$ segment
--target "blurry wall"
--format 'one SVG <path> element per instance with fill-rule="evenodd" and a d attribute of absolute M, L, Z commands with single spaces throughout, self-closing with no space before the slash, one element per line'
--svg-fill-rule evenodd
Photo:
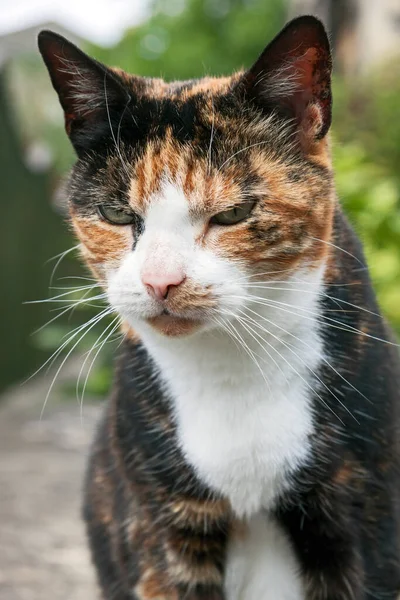
<path fill-rule="evenodd" d="M 25 301 L 46 297 L 49 283 L 49 270 L 45 268 L 46 260 L 66 248 L 67 238 L 62 222 L 50 203 L 52 183 L 52 174 L 48 171 L 36 173 L 28 169 L 23 159 L 22 149 L 14 125 L 15 116 L 12 111 L 11 100 L 6 84 L 6 73 L 4 68 L 0 73 L 0 204 L 1 208 L 0 229 L 1 250 L 0 255 L 0 269 L 2 284 L 0 299 L 1 331 L 0 389 L 26 375 L 43 360 L 45 353 L 40 350 L 30 334 L 50 317 L 46 304 L 24 305 Z"/>

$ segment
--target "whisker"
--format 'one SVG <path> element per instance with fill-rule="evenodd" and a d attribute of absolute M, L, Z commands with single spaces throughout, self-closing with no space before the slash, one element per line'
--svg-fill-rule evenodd
<path fill-rule="evenodd" d="M 66 340 L 53 354 L 50 358 L 51 361 L 49 365 L 46 370 L 47 374 L 53 365 L 55 361 L 72 340 L 78 335 L 87 327 L 93 323 L 99 322 L 102 318 L 108 314 L 111 314 L 112 310 L 108 307 L 101 312 L 95 315 L 83 324 L 76 327 L 71 331 L 65 334 L 61 338 L 61 340 Z M 42 365 L 45 366 L 48 361 Z"/>
<path fill-rule="evenodd" d="M 83 285 L 79 287 L 67 286 L 66 285 L 62 286 L 52 286 L 48 289 L 59 291 L 65 290 L 70 292 L 68 293 L 71 293 L 76 292 L 88 289 L 93 289 L 99 285 L 92 283 L 83 286 Z"/>
<path fill-rule="evenodd" d="M 27 383 L 31 379 L 37 375 L 50 361 L 52 361 L 51 365 L 57 357 L 62 351 L 67 344 L 79 334 L 79 332 L 95 319 L 99 319 L 104 313 L 109 312 L 111 315 L 112 309 L 107 307 L 103 312 L 98 315 L 96 315 L 89 320 L 89 322 L 79 326 L 75 331 L 75 333 L 54 352 L 38 369 L 25 380 L 21 383 L 23 384 Z"/>
<path fill-rule="evenodd" d="M 81 305 L 88 307 L 96 308 L 96 309 L 105 307 L 103 306 L 105 305 L 93 304 L 91 300 L 87 297 L 91 290 L 89 288 L 83 295 L 81 299 L 83 301 Z M 68 321 L 69 320 L 73 317 L 72 316 L 78 307 L 79 305 L 75 304 L 73 307 L 69 306 L 70 313 L 68 317 Z M 102 302 L 102 300 L 99 301 Z"/>
<path fill-rule="evenodd" d="M 246 318 L 252 322 L 260 329 L 270 335 L 279 342 L 283 344 L 295 357 L 299 359 L 302 363 L 328 390 L 337 399 L 340 404 L 342 404 L 341 402 L 326 385 L 306 363 L 296 352 L 281 339 L 276 336 L 271 332 L 265 328 L 262 327 L 258 322 L 247 315 Z M 326 402 L 322 397 L 304 377 L 293 366 L 273 345 L 271 345 L 272 349 L 280 356 L 293 371 L 307 386 L 332 413 L 340 422 L 344 425 L 343 421 L 333 410 Z M 356 421 L 359 422 L 357 420 L 347 408 L 348 407 L 343 406 Z"/>
<path fill-rule="evenodd" d="M 267 145 L 271 146 L 271 140 L 262 140 L 264 141 L 257 142 L 240 149 L 223 162 L 221 166 L 217 169 L 219 173 L 225 165 L 238 155 L 254 147 L 263 145 Z M 290 138 L 294 138 L 295 134 L 293 131 L 290 131 L 289 126 L 283 123 L 278 134 L 283 135 L 281 134 L 285 133 L 286 141 L 287 143 Z M 288 149 L 292 149 L 294 147 L 292 142 Z M 275 115 L 271 115 L 270 119 L 272 120 Z"/>
<path fill-rule="evenodd" d="M 74 276 L 66 276 L 60 277 L 56 280 L 60 281 L 68 279 L 86 280 L 88 281 L 97 282 L 97 279 L 93 278 L 94 277 L 77 276 L 73 275 Z"/>
<path fill-rule="evenodd" d="M 228 314 L 230 314 L 236 318 L 248 332 L 258 345 L 262 345 L 261 346 L 265 353 L 266 352 L 268 356 L 272 361 L 285 378 L 287 382 L 286 374 L 283 371 L 279 364 L 277 362 L 273 357 L 265 348 L 254 336 L 250 331 L 248 331 L 241 317 L 232 312 Z M 268 346 L 272 347 L 272 344 L 266 340 L 263 340 Z M 246 316 L 243 312 L 243 311 L 238 310 L 245 316 Z"/>
<path fill-rule="evenodd" d="M 59 296 L 64 296 L 69 294 L 62 294 L 58 296 L 51 298 L 41 300 L 37 300 L 24 302 L 24 304 L 30 304 L 53 303 L 61 303 L 65 304 L 65 302 L 69 302 L 71 306 L 77 304 L 81 304 L 89 301 L 101 299 L 107 299 L 107 293 L 103 293 L 98 295 L 97 295 L 90 298 L 73 300 L 69 299 L 63 299 Z"/>
<path fill-rule="evenodd" d="M 312 315 L 317 316 L 321 323 L 327 326 L 356 334 L 400 348 L 400 344 L 371 335 L 352 326 L 332 318 L 320 314 L 305 308 L 275 300 L 254 296 L 231 296 L 240 299 L 247 299 L 256 304 L 263 304 L 272 308 L 278 308 L 278 305 L 287 306 Z M 314 317 L 309 317 L 305 315 L 299 315 L 299 314 L 284 308 L 279 309 L 283 311 L 296 316 L 300 316 L 305 319 L 315 321 Z"/>
<path fill-rule="evenodd" d="M 59 258 L 64 256 L 76 249 L 77 249 L 82 245 L 79 243 L 74 246 L 48 259 L 47 259 L 45 264 L 47 264 L 52 261 Z"/>
<path fill-rule="evenodd" d="M 252 285 L 264 285 L 276 284 L 295 285 L 299 285 L 312 286 L 316 284 L 311 281 L 306 281 L 299 279 L 292 280 L 286 279 L 278 279 L 276 280 L 268 280 L 250 281 L 249 284 Z M 344 287 L 361 286 L 363 282 L 345 282 L 341 283 L 329 283 L 329 287 L 338 287 L 342 288 Z M 254 274 L 255 275 L 267 275 L 273 272 L 265 272 L 267 273 Z M 232 279 L 232 281 L 240 281 L 246 277 L 236 279 Z"/>
<path fill-rule="evenodd" d="M 211 156 L 212 146 L 214 135 L 214 124 L 215 118 L 214 103 L 213 98 L 211 95 L 212 111 L 212 117 L 211 130 L 209 146 L 208 151 L 208 174 L 212 173 L 211 172 Z"/>
<path fill-rule="evenodd" d="M 230 329 L 234 340 L 236 338 L 241 346 L 249 356 L 259 370 L 262 377 L 270 390 L 271 390 L 269 382 L 261 368 L 256 357 L 257 354 L 253 352 L 240 334 L 230 321 L 225 321 L 226 330 Z M 262 359 L 263 361 L 262 357 L 257 357 Z"/>
<path fill-rule="evenodd" d="M 120 325 L 120 318 L 118 314 L 111 322 L 97 339 L 95 343 L 87 354 L 79 373 L 76 385 L 76 394 L 78 400 L 78 393 L 80 378 L 85 365 L 92 352 L 96 347 L 98 343 L 107 331 L 111 328 L 110 332 L 100 344 L 96 352 L 87 372 L 82 390 L 80 401 L 80 417 L 82 423 L 83 415 L 83 401 L 86 388 L 90 374 L 92 370 L 94 364 L 99 354 L 107 341 L 112 335 Z M 116 321 L 118 323 L 115 325 Z"/>
<path fill-rule="evenodd" d="M 61 307 L 61 311 L 57 315 L 35 330 L 30 334 L 31 336 L 35 335 L 44 329 L 49 325 L 62 316 L 68 312 L 71 308 L 69 305 L 67 308 Z M 73 307 L 72 310 L 73 310 L 77 307 Z M 60 309 L 55 309 L 59 311 Z"/>
<path fill-rule="evenodd" d="M 78 325 L 73 329 L 62 336 L 62 340 L 66 338 L 72 334 L 80 330 L 87 324 L 89 324 L 103 313 L 108 310 L 112 311 L 113 310 L 109 307 L 103 307 L 102 306 L 103 310 L 102 312 L 95 315 L 90 319 L 83 324 Z"/>
<path fill-rule="evenodd" d="M 40 419 L 42 419 L 44 411 L 46 407 L 48 400 L 57 378 L 64 365 L 73 351 L 78 345 L 82 340 L 105 315 L 104 314 L 88 327 L 86 329 L 82 335 L 74 344 L 70 349 L 62 361 L 56 372 L 47 392 L 43 405 L 40 415 Z"/>
<path fill-rule="evenodd" d="M 70 291 L 61 293 L 55 296 L 47 298 L 37 300 L 25 301 L 24 304 L 33 304 L 51 302 L 60 298 L 64 297 L 69 296 L 74 293 L 78 293 L 82 291 L 85 291 L 89 289 L 93 289 L 98 286 L 92 284 L 79 287 L 54 288 L 50 289 L 66 289 Z"/>
<path fill-rule="evenodd" d="M 321 296 L 325 297 L 333 301 L 345 304 L 354 308 L 360 311 L 367 312 L 367 313 L 377 317 L 382 318 L 380 314 L 369 310 L 365 308 L 360 306 L 344 300 L 340 298 L 332 296 L 324 292 L 320 291 L 316 292 L 313 290 L 307 290 L 295 288 L 275 287 L 270 287 L 267 285 L 255 285 L 251 284 L 247 286 L 253 289 L 267 289 L 281 291 L 289 291 L 313 294 L 315 295 L 316 293 Z"/>
<path fill-rule="evenodd" d="M 276 327 L 288 335 L 299 341 L 307 347 L 314 351 L 316 351 L 309 344 L 294 334 L 267 318 L 253 310 L 247 307 L 247 311 L 248 310 L 258 317 L 272 325 L 272 326 Z M 348 385 L 368 402 L 370 403 L 370 400 L 361 392 L 354 386 L 343 376 L 324 358 L 322 354 L 318 352 L 318 357 L 328 366 Z M 357 421 L 354 416 L 325 383 L 312 371 L 313 373 L 320 382 L 325 387 L 350 415 Z M 269 334 L 273 335 L 271 332 L 267 331 Z"/>
<path fill-rule="evenodd" d="M 122 112 L 118 125 L 117 132 L 117 142 L 116 144 L 117 148 L 120 148 L 120 134 L 122 121 L 126 111 L 130 103 L 131 99 L 130 97 L 129 97 L 123 111 Z"/>
<path fill-rule="evenodd" d="M 339 250 L 352 258 L 360 264 L 363 268 L 363 269 L 367 269 L 367 266 L 357 257 L 352 254 L 346 250 L 336 245 L 331 242 L 314 237 L 310 236 L 310 239 L 312 239 L 323 244 L 325 244 Z"/>
<path fill-rule="evenodd" d="M 81 244 L 80 243 L 59 254 L 47 260 L 46 263 L 50 262 L 53 260 L 58 259 L 54 267 L 50 276 L 49 285 L 51 285 L 57 269 L 60 264 L 65 257 L 66 256 L 70 253 L 80 248 Z"/>
<path fill-rule="evenodd" d="M 268 271 L 262 272 L 258 272 L 251 274 L 247 274 L 237 278 L 234 278 L 233 281 L 237 281 L 248 280 L 254 277 L 260 277 L 269 275 L 274 274 L 285 273 L 289 272 L 293 272 L 296 270 L 293 267 L 279 270 Z M 279 282 L 282 280 L 278 280 Z"/>
<path fill-rule="evenodd" d="M 235 337 L 234 338 L 230 330 L 226 327 L 224 322 L 222 319 L 218 319 L 218 317 L 212 316 L 213 321 L 219 325 L 220 327 L 226 331 L 233 341 L 236 347 L 239 351 L 240 352 L 242 348 Z M 213 333 L 215 332 L 211 332 L 209 333 Z"/>
<path fill-rule="evenodd" d="M 107 75 L 108 74 L 104 73 L 104 92 L 106 108 L 108 121 L 111 133 L 115 146 L 123 168 L 127 176 L 130 177 L 130 172 L 127 166 L 124 162 L 121 152 L 116 140 L 111 120 L 107 92 Z"/>
<path fill-rule="evenodd" d="M 270 144 L 270 140 L 265 140 L 263 141 L 257 142 L 240 149 L 223 162 L 221 166 L 218 168 L 218 172 L 220 172 L 224 166 L 234 158 L 241 153 L 246 151 L 253 147 L 256 147 L 261 145 Z"/>

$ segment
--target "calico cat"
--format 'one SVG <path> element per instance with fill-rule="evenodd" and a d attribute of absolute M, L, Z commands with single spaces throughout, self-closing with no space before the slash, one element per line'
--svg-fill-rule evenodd
<path fill-rule="evenodd" d="M 113 390 L 95 441 L 86 480 L 84 511 L 90 545 L 104 600 L 394 600 L 400 592 L 399 362 L 397 348 L 376 304 L 361 246 L 343 214 L 335 192 L 328 132 L 331 120 L 331 53 L 324 27 L 315 17 L 305 16 L 288 23 L 249 70 L 226 77 L 167 83 L 160 79 L 147 79 L 103 66 L 57 34 L 43 30 L 38 44 L 65 113 L 65 128 L 78 156 L 69 181 L 69 203 L 72 224 L 80 241 L 85 260 L 106 291 L 110 306 L 122 317 L 125 339 L 117 362 Z"/>

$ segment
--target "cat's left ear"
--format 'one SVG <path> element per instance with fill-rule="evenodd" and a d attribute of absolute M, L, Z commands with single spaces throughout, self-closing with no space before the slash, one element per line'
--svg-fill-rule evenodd
<path fill-rule="evenodd" d="M 79 156 L 90 150 L 95 141 L 109 138 L 113 130 L 120 122 L 121 115 L 131 100 L 130 91 L 118 74 L 101 63 L 90 57 L 65 38 L 53 32 L 45 30 L 39 34 L 38 41 L 39 49 L 46 65 L 54 88 L 58 95 L 65 117 L 65 127 L 68 135 Z"/>
<path fill-rule="evenodd" d="M 303 140 L 310 142 L 322 139 L 327 133 L 331 123 L 331 79 L 332 61 L 329 41 L 323 24 L 313 16 L 302 16 L 288 23 L 285 27 L 266 48 L 253 66 L 245 73 L 242 81 L 247 95 L 261 107 L 271 110 L 276 110 L 288 117 L 294 119 Z"/>

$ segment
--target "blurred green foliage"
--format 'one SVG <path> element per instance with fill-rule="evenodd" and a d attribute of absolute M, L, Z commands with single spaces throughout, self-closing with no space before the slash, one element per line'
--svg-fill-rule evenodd
<path fill-rule="evenodd" d="M 369 75 L 351 84 L 335 80 L 334 91 L 335 100 L 333 125 L 334 149 L 334 161 L 338 193 L 347 213 L 363 242 L 375 288 L 384 313 L 400 335 L 400 172 L 399 167 L 400 153 L 400 59 L 382 67 Z"/>
<path fill-rule="evenodd" d="M 97 58 L 110 65 L 114 65 L 136 74 L 163 78 L 170 80 L 200 77 L 210 73 L 215 75 L 228 74 L 245 66 L 249 66 L 263 49 L 266 43 L 279 31 L 286 19 L 286 9 L 284 0 L 183 0 L 159 0 L 154 3 L 151 18 L 139 27 L 129 31 L 119 45 L 110 49 L 92 48 Z"/>
<path fill-rule="evenodd" d="M 338 192 L 346 211 L 364 243 L 373 281 L 385 314 L 400 334 L 400 172 L 398 168 L 400 157 L 400 60 L 396 67 L 383 68 L 359 81 L 334 80 L 333 152 Z M 159 0 L 154 3 L 150 18 L 140 26 L 127 32 L 123 40 L 114 48 L 86 47 L 88 52 L 104 63 L 120 67 L 132 73 L 169 79 L 182 79 L 212 74 L 216 75 L 225 74 L 251 65 L 270 39 L 279 31 L 286 19 L 287 9 L 284 0 Z M 99 359 L 89 383 L 89 392 L 105 393 L 111 377 L 109 352 Z M 69 156 L 64 151 L 58 156 Z"/>

